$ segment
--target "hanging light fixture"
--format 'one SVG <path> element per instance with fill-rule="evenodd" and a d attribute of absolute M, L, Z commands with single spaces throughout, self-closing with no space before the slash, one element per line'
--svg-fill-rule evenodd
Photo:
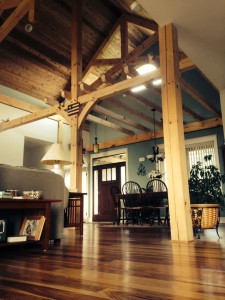
<path fill-rule="evenodd" d="M 82 165 L 85 165 L 84 156 L 86 152 L 86 150 L 83 146 L 82 149 Z"/>
<path fill-rule="evenodd" d="M 82 163 L 83 167 L 85 164 L 84 155 L 85 157 L 86 150 L 84 146 L 83 139 L 82 140 Z"/>
<path fill-rule="evenodd" d="M 99 151 L 99 145 L 97 141 L 98 137 L 97 139 L 97 126 L 95 123 L 95 143 L 93 145 L 93 151 L 94 153 L 98 153 Z"/>
<path fill-rule="evenodd" d="M 164 157 L 163 158 L 163 154 L 159 153 L 159 147 L 157 146 L 156 139 L 155 122 L 155 110 L 153 107 L 152 112 L 153 112 L 154 128 L 154 146 L 152 147 L 153 151 L 153 154 L 151 155 L 147 155 L 147 158 L 152 162 L 158 163 L 158 161 L 163 161 Z"/>

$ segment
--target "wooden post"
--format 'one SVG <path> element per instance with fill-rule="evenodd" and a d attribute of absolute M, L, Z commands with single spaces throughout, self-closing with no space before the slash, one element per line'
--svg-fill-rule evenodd
<path fill-rule="evenodd" d="M 221 90 L 220 91 L 220 98 L 221 108 L 222 116 L 223 128 L 225 129 L 225 89 Z M 224 131 L 224 142 L 225 140 L 225 130 Z"/>
<path fill-rule="evenodd" d="M 63 121 L 61 120 L 59 121 L 58 122 L 58 128 L 57 139 L 57 143 L 58 143 L 62 144 L 63 142 Z"/>
<path fill-rule="evenodd" d="M 71 101 L 77 102 L 80 91 L 79 87 L 79 83 L 82 78 L 82 22 L 81 24 L 82 16 L 82 11 L 81 0 L 73 0 L 72 15 L 71 40 Z M 71 117 L 71 161 L 72 161 L 70 177 L 70 190 L 72 191 L 81 192 L 82 184 L 82 143 L 81 130 L 78 129 L 78 114 Z"/>
<path fill-rule="evenodd" d="M 190 200 L 188 186 L 187 165 L 186 161 L 184 137 L 183 116 L 180 83 L 179 60 L 177 32 L 172 24 L 169 24 L 159 29 L 160 55 L 160 62 L 162 81 L 162 101 L 163 123 L 165 152 L 168 180 L 168 187 L 169 205 L 171 229 L 171 240 L 188 242 L 193 240 L 193 234 L 190 209 Z"/>

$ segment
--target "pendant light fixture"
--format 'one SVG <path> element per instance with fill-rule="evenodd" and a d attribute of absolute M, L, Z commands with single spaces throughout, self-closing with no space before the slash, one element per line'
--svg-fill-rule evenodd
<path fill-rule="evenodd" d="M 97 125 L 95 122 L 95 143 L 93 145 L 93 152 L 95 153 L 99 153 L 99 145 L 97 141 L 98 137 L 97 139 Z"/>
<path fill-rule="evenodd" d="M 147 158 L 152 162 L 158 163 L 158 161 L 163 161 L 164 158 L 162 153 L 161 155 L 159 152 L 159 147 L 157 146 L 156 139 L 155 122 L 155 110 L 153 107 L 152 112 L 153 112 L 154 128 L 154 146 L 152 148 L 153 150 L 153 154 L 151 155 L 147 155 Z"/>

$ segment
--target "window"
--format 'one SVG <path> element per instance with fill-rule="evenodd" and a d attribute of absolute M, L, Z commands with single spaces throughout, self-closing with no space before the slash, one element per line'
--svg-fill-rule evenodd
<path fill-rule="evenodd" d="M 94 173 L 94 214 L 98 214 L 98 170 L 95 170 Z"/>
<path fill-rule="evenodd" d="M 212 155 L 212 158 L 210 164 L 215 164 L 213 165 L 219 166 L 218 154 L 217 141 L 216 136 L 207 136 L 203 138 L 198 138 L 186 141 L 186 148 L 188 167 L 188 173 L 190 173 L 190 171 L 193 165 L 194 165 L 199 161 L 203 162 L 203 163 L 207 164 L 208 163 L 204 161 L 204 157 L 207 155 Z"/>
<path fill-rule="evenodd" d="M 109 167 L 110 168 L 106 168 L 102 169 L 102 181 L 109 181 L 116 180 L 116 169 L 114 166 L 113 168 Z"/>
<path fill-rule="evenodd" d="M 212 135 L 208 136 L 196 138 L 185 140 L 186 150 L 187 159 L 188 175 L 193 165 L 200 161 L 204 163 L 204 156 L 208 155 L 212 155 L 212 158 L 210 164 L 214 164 L 215 165 L 219 168 L 218 150 L 217 143 L 217 139 L 216 135 Z M 157 163 L 156 167 L 163 175 L 162 180 L 166 182 L 167 184 L 166 165 L 166 159 L 163 160 L 165 161 Z"/>

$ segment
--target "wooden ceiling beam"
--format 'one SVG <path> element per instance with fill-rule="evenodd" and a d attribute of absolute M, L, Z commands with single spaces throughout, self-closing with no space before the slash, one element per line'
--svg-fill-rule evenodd
<path fill-rule="evenodd" d="M 128 54 L 128 38 L 127 18 L 129 17 L 129 22 L 135 23 L 143 27 L 150 28 L 154 31 L 158 31 L 158 26 L 154 21 L 150 20 L 140 17 L 136 17 L 131 15 L 125 14 L 123 14 L 117 21 L 114 25 L 109 33 L 88 64 L 88 65 L 83 73 L 83 80 L 81 81 L 85 81 L 87 75 L 91 68 L 95 63 L 94 63 L 106 45 L 107 44 L 109 44 L 115 34 L 119 29 L 120 26 L 121 34 L 121 57 L 124 58 L 124 54 Z M 124 62 L 121 62 L 116 65 L 122 65 L 120 64 Z M 133 57 L 137 56 L 139 55 L 133 55 Z M 100 80 L 98 84 L 99 86 L 100 84 Z M 123 49 L 127 49 L 124 53 L 125 50 Z M 141 51 L 144 52 L 145 50 Z"/>
<path fill-rule="evenodd" d="M 111 41 L 115 33 L 119 30 L 119 26 L 122 18 L 122 16 L 121 16 L 114 25 L 107 36 L 106 37 L 89 62 L 83 73 L 83 77 L 82 81 L 85 81 L 89 73 L 90 69 L 93 65 L 93 63 L 98 57 L 103 50 L 106 45 Z"/>
<path fill-rule="evenodd" d="M 120 109 L 122 109 L 139 118 L 140 119 L 144 120 L 150 123 L 152 123 L 155 121 L 150 116 L 138 111 L 130 106 L 129 106 L 114 98 L 110 98 L 109 100 L 111 104 L 112 103 Z M 162 128 L 162 123 L 156 120 L 156 126 L 160 128 Z"/>
<path fill-rule="evenodd" d="M 0 103 L 16 108 L 30 113 L 36 113 L 44 109 L 39 106 L 31 104 L 27 102 L 22 101 L 12 97 L 0 93 Z M 50 119 L 57 122 L 61 120 L 64 121 L 65 124 L 69 124 L 68 123 L 61 115 L 58 115 L 56 116 L 48 118 Z"/>
<path fill-rule="evenodd" d="M 121 44 L 121 58 L 124 59 L 128 54 L 128 28 L 127 19 L 125 15 L 123 15 L 123 16 L 120 23 L 120 28 Z"/>
<path fill-rule="evenodd" d="M 37 112 L 32 113 L 22 117 L 14 119 L 14 120 L 3 123 L 0 124 L 0 132 L 4 131 L 5 130 L 14 128 L 20 126 L 25 125 L 31 123 L 35 121 L 41 120 L 41 119 L 50 117 L 54 115 L 60 114 L 60 111 L 58 107 L 53 106 L 53 107 L 48 108 L 40 110 Z"/>
<path fill-rule="evenodd" d="M 194 119 L 194 120 L 200 122 L 198 121 L 203 121 L 203 118 L 193 110 L 183 104 L 183 111 L 188 115 Z"/>
<path fill-rule="evenodd" d="M 139 16 L 135 15 L 127 14 L 127 21 L 139 26 L 149 29 L 155 32 L 159 31 L 158 30 L 158 24 L 154 21 L 149 19 L 143 18 Z"/>
<path fill-rule="evenodd" d="M 128 144 L 132 144 L 146 141 L 151 140 L 155 137 L 154 136 L 152 132 L 147 132 L 149 133 L 144 133 L 126 137 L 108 141 L 99 143 L 99 148 L 102 149 L 106 149 L 111 148 L 128 145 Z M 218 127 L 222 126 L 222 119 L 220 118 L 216 118 L 201 122 L 197 122 L 185 125 L 184 126 L 184 131 L 185 133 L 189 132 L 193 132 L 206 129 Z M 163 132 L 162 130 L 160 131 L 156 131 L 156 138 L 163 138 Z M 87 151 L 93 151 L 93 145 L 88 145 L 90 146 L 86 147 Z"/>
<path fill-rule="evenodd" d="M 223 123 L 222 124 L 222 119 L 220 116 L 219 118 L 215 118 L 202 121 L 198 122 L 195 122 L 184 125 L 184 129 L 185 133 L 190 132 L 198 131 L 208 129 L 217 127 L 221 127 Z"/>
<path fill-rule="evenodd" d="M 134 135 L 134 132 L 132 131 L 117 125 L 106 120 L 104 120 L 95 116 L 89 114 L 87 117 L 87 121 L 88 120 L 101 125 L 104 126 L 109 127 L 107 128 L 113 129 L 125 134 L 130 135 Z"/>
<path fill-rule="evenodd" d="M 112 76 L 123 68 L 124 63 L 129 64 L 130 61 L 139 56 L 151 46 L 157 42 L 158 40 L 158 35 L 159 34 L 155 33 L 145 40 L 141 45 L 137 47 L 122 60 L 122 62 L 114 66 L 106 72 L 106 75 L 110 77 Z M 91 85 L 93 89 L 95 89 L 102 84 L 101 78 L 99 78 Z"/>
<path fill-rule="evenodd" d="M 183 111 L 189 115 L 197 121 L 202 121 L 202 118 L 194 111 L 188 108 L 187 106 L 183 105 Z M 161 89 L 159 89 L 151 85 L 153 84 L 149 83 L 146 86 L 151 92 L 155 94 L 161 98 Z M 198 93 L 193 87 L 192 90 L 192 94 L 195 100 L 196 99 L 198 102 Z M 181 62 L 181 67 L 184 67 L 185 64 L 187 66 L 187 62 L 189 65 L 190 67 L 191 63 L 190 60 L 188 63 L 186 60 L 186 64 L 185 61 L 183 65 Z M 137 73 L 136 70 L 133 69 L 134 73 L 129 73 L 131 77 L 136 75 L 135 74 Z M 142 100 L 138 102 L 140 102 L 144 99 L 138 98 L 140 96 L 135 96 L 137 100 Z M 157 108 L 155 109 L 162 112 L 161 108 L 158 107 L 158 110 Z M 131 93 L 128 94 L 131 96 Z M 154 107 L 153 105 L 152 107 Z M 131 72 L 131 69 L 130 70 Z"/>
<path fill-rule="evenodd" d="M 121 122 L 125 124 L 135 128 L 142 131 L 147 131 L 150 130 L 146 127 L 142 125 L 130 120 L 122 115 L 116 113 L 112 111 L 102 107 L 100 105 L 96 105 L 91 109 L 106 116 Z M 71 93 L 67 91 L 61 91 L 62 97 L 63 97 L 69 100 L 70 98 L 71 100 Z M 137 117 L 143 117 L 143 115 L 139 113 L 134 110 L 135 113 Z M 108 99 L 107 101 L 113 101 L 112 99 Z M 126 109 L 126 110 L 130 108 L 128 107 L 124 108 Z M 146 116 L 148 118 L 147 120 L 149 121 L 149 118 Z"/>
<path fill-rule="evenodd" d="M 148 109 L 148 108 L 152 109 L 153 107 L 156 111 L 156 113 L 159 113 L 161 117 L 162 112 L 162 108 L 150 100 L 143 97 L 139 95 L 134 95 L 134 94 L 130 92 L 126 92 L 125 95 L 129 96 L 131 98 L 138 103 L 139 103 Z"/>
<path fill-rule="evenodd" d="M 81 104 L 85 103 L 89 101 L 97 101 L 100 99 L 104 99 L 108 97 L 113 96 L 120 94 L 137 85 L 142 84 L 148 82 L 153 79 L 160 77 L 160 70 L 157 70 L 149 74 L 143 75 L 139 75 L 133 78 L 128 79 L 114 84 L 112 86 L 108 86 L 92 92 L 90 94 L 79 96 L 78 100 Z"/>
<path fill-rule="evenodd" d="M 104 66 L 113 65 L 117 64 L 121 62 L 121 58 L 110 58 L 108 59 L 95 59 L 92 64 L 94 66 Z"/>
<path fill-rule="evenodd" d="M 35 0 L 30 0 L 29 4 L 28 17 L 28 21 L 32 23 L 34 22 L 35 10 Z"/>
<path fill-rule="evenodd" d="M 150 116 L 146 115 L 141 112 L 139 112 L 135 109 L 125 104 L 120 101 L 110 97 L 106 100 L 114 104 L 114 106 L 118 108 L 118 109 L 122 109 L 126 111 L 140 119 L 144 119 L 146 121 L 153 124 L 154 120 Z M 161 107 L 146 99 L 145 99 L 139 95 L 132 95 L 132 93 L 126 91 L 125 95 L 127 94 L 128 96 L 133 98 L 135 101 L 140 103 L 144 106 L 148 108 L 154 108 L 159 112 L 162 112 Z M 71 99 L 71 93 L 67 91 L 63 91 L 61 96 L 67 99 Z M 160 128 L 162 128 L 162 123 L 156 120 L 156 126 Z M 138 129 L 145 131 L 142 125 L 138 124 L 139 128 Z M 110 111 L 110 116 L 115 113 L 114 112 Z M 97 105 L 96 105 L 92 108 L 95 112 L 95 109 Z M 133 127 L 135 127 L 134 124 Z M 161 113 L 160 114 L 161 117 Z"/>
<path fill-rule="evenodd" d="M 221 113 L 220 112 L 213 104 L 209 104 L 205 98 L 194 88 L 188 83 L 181 79 L 181 88 L 191 96 L 200 104 L 206 109 L 214 114 L 219 117 L 221 117 Z"/>
<path fill-rule="evenodd" d="M 0 9 L 7 10 L 5 9 L 10 9 L 16 7 L 20 4 L 21 0 L 0 0 Z"/>
<path fill-rule="evenodd" d="M 113 112 L 110 110 L 98 105 L 95 105 L 93 109 L 93 111 L 94 111 L 103 115 L 107 117 L 108 118 L 110 118 L 120 122 L 137 129 L 144 132 L 147 131 L 149 131 L 149 128 L 146 127 L 131 120 L 123 115 Z"/>
<path fill-rule="evenodd" d="M 191 59 L 187 57 L 182 59 L 179 62 L 179 68 L 181 72 L 185 72 L 196 68 L 196 65 L 194 65 Z"/>
<path fill-rule="evenodd" d="M 12 13 L 2 25 L 0 28 L 0 44 L 3 40 L 9 33 L 18 23 L 24 16 L 27 13 L 29 13 L 29 21 L 32 22 L 34 21 L 34 1 L 32 0 L 22 0 L 16 8 Z M 2 8 L 1 6 L 0 4 L 0 8 Z"/>
<path fill-rule="evenodd" d="M 109 58 L 107 59 L 95 59 L 93 62 L 93 66 L 103 66 L 119 64 L 119 63 L 123 62 L 121 58 Z M 129 61 L 129 65 L 141 65 L 147 63 L 149 63 L 149 56 L 139 56 Z"/>

